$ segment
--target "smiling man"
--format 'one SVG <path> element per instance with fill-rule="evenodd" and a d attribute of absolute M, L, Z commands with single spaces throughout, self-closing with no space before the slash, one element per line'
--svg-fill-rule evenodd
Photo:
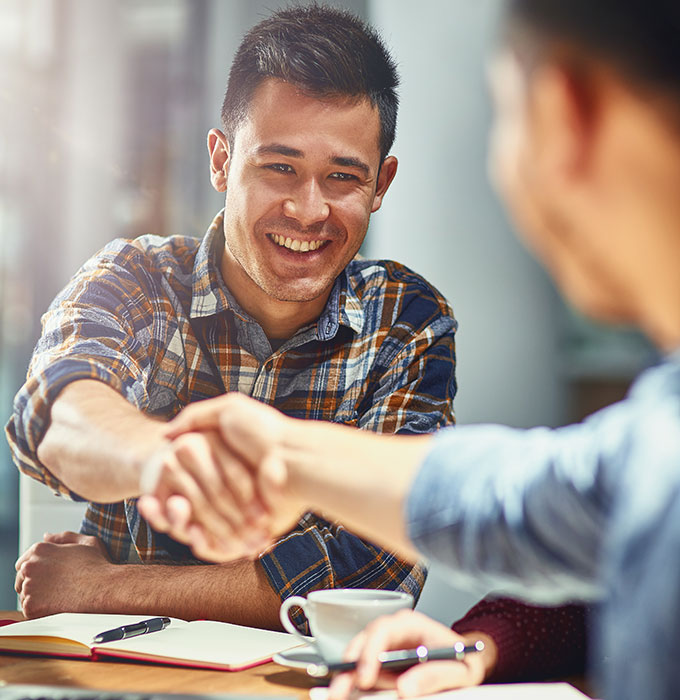
<path fill-rule="evenodd" d="M 277 627 L 280 599 L 317 588 L 343 586 L 394 588 L 419 595 L 425 572 L 310 512 L 260 558 L 227 565 L 205 565 L 184 546 L 151 528 L 136 509 L 142 466 L 151 461 L 181 475 L 186 468 L 207 486 L 211 503 L 246 529 L 262 515 L 253 509 L 241 519 L 239 505 L 250 493 L 231 497 L 212 466 L 241 469 L 214 430 L 196 431 L 171 439 L 165 424 L 191 403 L 228 392 L 242 392 L 297 418 L 325 420 L 383 433 L 426 433 L 453 422 L 455 322 L 447 302 L 419 276 L 397 263 L 357 259 L 371 214 L 379 209 L 398 166 L 389 154 L 396 126 L 398 80 L 393 61 L 375 33 L 350 14 L 314 5 L 282 11 L 263 21 L 246 35 L 234 59 L 222 112 L 222 127 L 208 134 L 212 187 L 225 194 L 225 209 L 217 215 L 204 238 L 147 236 L 113 242 L 84 265 L 47 311 L 25 385 L 17 396 L 7 435 L 19 468 L 64 495 L 91 501 L 80 533 L 49 535 L 18 559 L 16 589 L 28 617 L 63 611 L 142 612 Z"/>

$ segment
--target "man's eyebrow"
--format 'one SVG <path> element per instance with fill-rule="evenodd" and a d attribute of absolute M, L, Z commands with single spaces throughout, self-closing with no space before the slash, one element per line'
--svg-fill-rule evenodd
<path fill-rule="evenodd" d="M 256 153 L 258 155 L 281 155 L 294 158 L 302 158 L 304 155 L 302 151 L 298 149 L 283 145 L 283 144 L 274 143 L 261 146 L 257 148 Z"/>
<path fill-rule="evenodd" d="M 293 158 L 304 158 L 304 152 L 298 149 L 278 143 L 273 143 L 260 146 L 256 149 L 256 154 L 260 156 L 271 155 L 280 155 Z M 357 158 L 349 156 L 334 156 L 330 158 L 330 162 L 335 165 L 357 169 L 363 172 L 367 177 L 370 173 L 370 167 L 364 162 Z"/>
<path fill-rule="evenodd" d="M 370 174 L 370 170 L 369 166 L 358 158 L 350 157 L 336 156 L 331 158 L 331 162 L 336 165 L 343 167 L 347 167 L 359 169 L 367 176 Z"/>

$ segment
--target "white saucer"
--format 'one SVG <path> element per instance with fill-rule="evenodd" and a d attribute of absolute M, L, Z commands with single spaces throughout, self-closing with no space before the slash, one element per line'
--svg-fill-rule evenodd
<path fill-rule="evenodd" d="M 277 663 L 283 666 L 305 670 L 309 664 L 320 664 L 324 663 L 323 658 L 318 654 L 313 646 L 309 645 L 305 645 L 277 653 L 273 655 L 272 660 Z"/>

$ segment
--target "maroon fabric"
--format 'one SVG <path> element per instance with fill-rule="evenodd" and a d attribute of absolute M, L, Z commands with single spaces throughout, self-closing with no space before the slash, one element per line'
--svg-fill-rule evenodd
<path fill-rule="evenodd" d="M 18 622 L 18 620 L 6 619 L 0 619 L 0 627 L 15 623 L 16 622 Z"/>
<path fill-rule="evenodd" d="M 541 607 L 527 605 L 511 599 L 486 598 L 473 607 L 464 617 L 452 626 L 457 633 L 483 632 L 493 638 L 498 648 L 498 663 L 489 681 L 505 681 L 536 680 L 584 673 L 586 657 L 586 610 L 583 606 Z"/>

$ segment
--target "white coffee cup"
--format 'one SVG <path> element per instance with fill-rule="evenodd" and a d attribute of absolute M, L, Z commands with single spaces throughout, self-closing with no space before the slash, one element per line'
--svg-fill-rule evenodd
<path fill-rule="evenodd" d="M 280 619 L 285 629 L 305 642 L 310 643 L 310 639 L 299 632 L 289 617 L 290 608 L 297 605 L 301 607 L 308 620 L 313 640 L 318 652 L 326 662 L 339 662 L 347 645 L 371 621 L 381 616 L 394 613 L 401 609 L 413 607 L 413 597 L 407 593 L 378 589 L 329 589 L 310 592 L 307 597 L 293 596 L 286 599 L 282 604 L 280 610 Z"/>

